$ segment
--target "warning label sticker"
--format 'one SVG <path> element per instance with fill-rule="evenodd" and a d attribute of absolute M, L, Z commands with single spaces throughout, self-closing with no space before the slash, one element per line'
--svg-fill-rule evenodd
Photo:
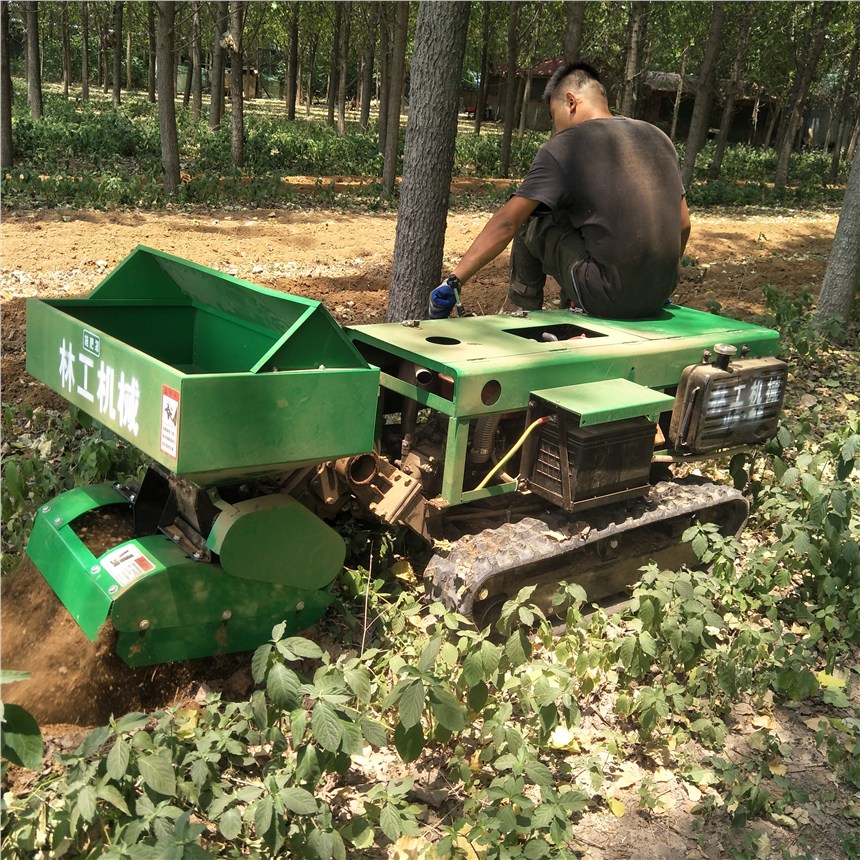
<path fill-rule="evenodd" d="M 178 392 L 166 385 L 162 385 L 162 397 L 160 441 L 160 448 L 163 453 L 175 459 L 178 451 L 178 429 L 180 396 Z"/>
<path fill-rule="evenodd" d="M 156 565 L 151 559 L 144 554 L 140 548 L 133 544 L 119 547 L 102 557 L 100 561 L 101 565 L 119 585 L 126 586 L 139 577 L 155 569 Z"/>

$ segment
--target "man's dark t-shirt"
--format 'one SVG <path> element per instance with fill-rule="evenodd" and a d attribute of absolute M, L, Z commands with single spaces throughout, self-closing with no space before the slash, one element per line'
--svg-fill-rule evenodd
<path fill-rule="evenodd" d="M 669 138 L 652 124 L 623 117 L 592 119 L 556 134 L 540 148 L 529 171 L 515 194 L 542 203 L 535 211 L 536 218 L 550 210 L 564 210 L 569 214 L 573 230 L 579 234 L 587 250 L 572 267 L 573 285 L 579 305 L 591 315 L 633 318 L 651 315 L 660 308 L 676 287 L 681 246 L 680 204 L 684 193 L 676 152 Z"/>

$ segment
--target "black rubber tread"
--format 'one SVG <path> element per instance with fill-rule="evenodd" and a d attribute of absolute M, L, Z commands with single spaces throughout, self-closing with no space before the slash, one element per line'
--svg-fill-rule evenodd
<path fill-rule="evenodd" d="M 436 552 L 424 571 L 425 584 L 431 597 L 470 619 L 477 594 L 496 578 L 511 570 L 535 566 L 554 558 L 569 557 L 574 552 L 618 536 L 630 536 L 634 531 L 684 517 L 697 517 L 717 522 L 725 535 L 737 535 L 745 524 L 749 507 L 740 491 L 720 484 L 668 481 L 655 484 L 645 497 L 572 515 L 554 511 L 540 517 L 530 517 L 460 538 L 449 550 Z M 641 564 L 646 564 L 649 558 L 641 558 Z"/>

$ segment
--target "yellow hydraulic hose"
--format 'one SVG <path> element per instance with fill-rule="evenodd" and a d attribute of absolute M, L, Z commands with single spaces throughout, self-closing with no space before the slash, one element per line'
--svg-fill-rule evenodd
<path fill-rule="evenodd" d="M 544 423 L 548 420 L 548 416 L 544 416 L 537 419 L 528 427 L 509 451 L 494 467 L 477 486 L 476 489 L 483 489 L 491 479 L 521 447 L 532 432 L 537 426 Z"/>

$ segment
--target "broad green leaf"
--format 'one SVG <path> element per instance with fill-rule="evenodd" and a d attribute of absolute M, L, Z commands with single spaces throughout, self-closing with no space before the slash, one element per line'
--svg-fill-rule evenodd
<path fill-rule="evenodd" d="M 512 666 L 517 667 L 521 665 L 527 661 L 531 654 L 531 645 L 524 631 L 520 630 L 515 630 L 507 640 L 505 644 L 505 652 Z"/>
<path fill-rule="evenodd" d="M 106 765 L 108 775 L 114 780 L 118 782 L 126 775 L 130 758 L 130 753 L 129 748 L 125 741 L 122 737 L 117 737 L 115 742 L 108 755 Z"/>
<path fill-rule="evenodd" d="M 92 822 L 97 806 L 97 797 L 94 788 L 90 785 L 85 785 L 81 789 L 77 797 L 75 807 L 77 812 L 83 820 L 88 824 Z"/>
<path fill-rule="evenodd" d="M 386 746 L 388 742 L 387 730 L 382 723 L 369 718 L 362 717 L 360 720 L 360 726 L 362 734 L 366 741 L 373 746 L 379 748 Z"/>
<path fill-rule="evenodd" d="M 291 787 L 283 789 L 279 793 L 279 797 L 289 811 L 296 815 L 310 815 L 318 812 L 318 805 L 316 800 L 310 792 L 304 789 L 296 787 Z"/>
<path fill-rule="evenodd" d="M 252 676 L 255 683 L 260 684 L 265 678 L 269 659 L 273 647 L 269 642 L 257 648 L 253 655 L 251 664 Z"/>
<path fill-rule="evenodd" d="M 629 670 L 632 666 L 636 648 L 636 639 L 632 636 L 627 636 L 622 642 L 618 652 L 618 658 L 624 668 Z"/>
<path fill-rule="evenodd" d="M 458 665 L 460 658 L 460 654 L 456 647 L 451 642 L 447 642 L 442 646 L 441 653 L 441 658 L 448 667 L 452 668 Z"/>
<path fill-rule="evenodd" d="M 345 826 L 340 829 L 341 836 L 355 846 L 358 850 L 364 850 L 370 848 L 374 842 L 374 830 L 365 817 L 353 817 Z"/>
<path fill-rule="evenodd" d="M 175 795 L 176 789 L 176 782 L 172 761 L 157 754 L 141 756 L 138 760 L 138 767 L 142 778 L 145 784 L 156 793 L 171 797 Z"/>
<path fill-rule="evenodd" d="M 150 715 L 139 712 L 133 712 L 120 717 L 115 724 L 115 729 L 117 733 L 126 733 L 138 730 L 144 727 L 150 719 Z"/>
<path fill-rule="evenodd" d="M 386 804 L 383 808 L 380 814 L 380 826 L 386 836 L 390 841 L 395 842 L 400 836 L 402 832 L 401 819 L 400 815 L 396 808 L 390 804 Z"/>
<path fill-rule="evenodd" d="M 372 695 L 372 691 L 370 675 L 366 668 L 362 667 L 355 668 L 344 671 L 344 679 L 358 700 L 362 703 L 366 704 L 370 702 Z"/>
<path fill-rule="evenodd" d="M 429 692 L 432 713 L 442 727 L 451 732 L 459 732 L 465 727 L 465 721 L 462 706 L 450 692 L 440 687 L 432 687 Z"/>
<path fill-rule="evenodd" d="M 231 807 L 223 813 L 218 822 L 218 827 L 225 839 L 229 841 L 233 841 L 240 835 L 242 828 L 242 818 L 239 811 L 236 807 Z"/>
<path fill-rule="evenodd" d="M 2 732 L 0 732 L 0 756 L 19 766 L 38 771 L 41 766 L 43 751 L 43 742 L 39 727 L 34 717 L 24 708 L 15 704 L 4 704 Z"/>
<path fill-rule="evenodd" d="M 314 736 L 322 747 L 331 752 L 336 752 L 340 746 L 342 735 L 342 727 L 340 718 L 334 709 L 328 703 L 318 700 L 314 706 L 311 718 L 311 725 Z"/>
<path fill-rule="evenodd" d="M 0 669 L 0 685 L 5 685 L 26 680 L 30 677 L 30 673 L 25 671 L 21 671 L 4 669 Z"/>
<path fill-rule="evenodd" d="M 112 734 L 110 726 L 102 726 L 90 732 L 76 750 L 76 754 L 84 757 L 88 757 L 97 753 Z M 148 737 L 147 733 L 138 733 L 143 736 Z"/>
<path fill-rule="evenodd" d="M 301 681 L 295 672 L 280 663 L 275 663 L 270 669 L 266 678 L 267 692 L 274 704 L 283 709 L 292 710 L 301 704 Z"/>
<path fill-rule="evenodd" d="M 479 652 L 472 651 L 467 654 L 463 662 L 462 673 L 463 681 L 467 687 L 473 687 L 484 680 L 484 666 L 482 656 Z"/>
<path fill-rule="evenodd" d="M 537 761 L 526 762 L 524 770 L 529 779 L 536 785 L 542 788 L 551 788 L 554 783 L 554 778 L 552 773 L 548 767 L 541 762 Z"/>
<path fill-rule="evenodd" d="M 200 789 L 206 784 L 210 777 L 211 771 L 208 763 L 202 758 L 197 758 L 192 763 L 190 769 L 190 775 L 193 783 Z"/>
<path fill-rule="evenodd" d="M 127 815 L 131 815 L 125 799 L 119 791 L 113 785 L 107 784 L 100 787 L 97 792 L 97 797 L 107 802 Z"/>
<path fill-rule="evenodd" d="M 400 697 L 399 706 L 400 721 L 407 730 L 420 723 L 425 704 L 425 694 L 424 685 L 418 678 L 408 683 Z"/>
<path fill-rule="evenodd" d="M 279 652 L 288 660 L 314 659 L 320 659 L 323 653 L 321 648 L 314 642 L 302 637 L 290 637 L 277 643 L 276 646 Z"/>
<path fill-rule="evenodd" d="M 342 735 L 340 747 L 340 750 L 350 756 L 355 755 L 360 755 L 364 747 L 364 740 L 362 736 L 361 730 L 358 724 L 345 720 L 340 720 L 339 724 L 341 728 Z"/>
<path fill-rule="evenodd" d="M 334 852 L 334 838 L 331 832 L 318 829 L 313 829 L 308 837 L 307 843 L 313 857 L 317 858 L 317 860 L 331 860 Z"/>
<path fill-rule="evenodd" d="M 442 640 L 440 636 L 436 636 L 431 639 L 423 649 L 419 659 L 418 666 L 419 671 L 424 672 L 429 671 L 433 666 L 441 648 Z"/>
<path fill-rule="evenodd" d="M 254 826 L 258 837 L 262 837 L 270 828 L 273 820 L 274 810 L 274 803 L 271 795 L 266 795 L 257 804 L 254 813 Z"/>
<path fill-rule="evenodd" d="M 399 755 L 404 762 L 410 762 L 416 760 L 422 752 L 425 740 L 423 729 L 420 723 L 415 725 L 410 728 L 406 728 L 400 721 L 394 730 L 394 743 Z"/>
<path fill-rule="evenodd" d="M 264 694 L 262 690 L 256 690 L 252 695 L 250 703 L 251 705 L 251 710 L 256 727 L 261 730 L 268 728 L 268 711 Z"/>
<path fill-rule="evenodd" d="M 497 671 L 501 661 L 502 655 L 502 649 L 498 646 L 488 641 L 484 640 L 481 644 L 480 652 L 484 668 L 484 678 L 489 678 Z"/>

